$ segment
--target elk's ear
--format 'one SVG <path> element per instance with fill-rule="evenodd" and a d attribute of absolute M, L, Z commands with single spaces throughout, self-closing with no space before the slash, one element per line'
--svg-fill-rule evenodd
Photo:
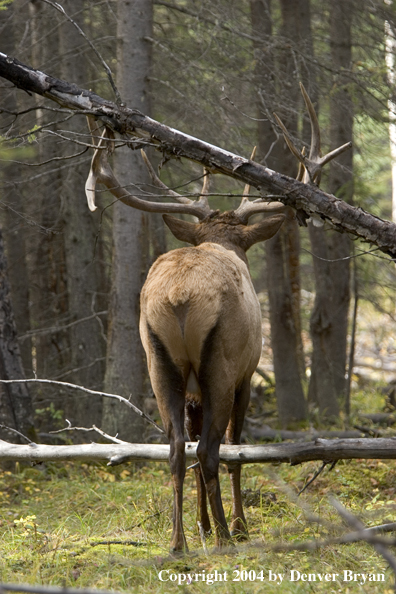
<path fill-rule="evenodd" d="M 197 225 L 193 223 L 182 220 L 166 214 L 164 214 L 163 219 L 166 224 L 174 236 L 181 241 L 189 243 L 193 245 L 197 245 Z"/>
<path fill-rule="evenodd" d="M 244 248 L 246 252 L 250 247 L 256 243 L 270 239 L 277 233 L 286 217 L 284 214 L 279 214 L 264 219 L 256 224 L 248 225 L 245 229 Z"/>

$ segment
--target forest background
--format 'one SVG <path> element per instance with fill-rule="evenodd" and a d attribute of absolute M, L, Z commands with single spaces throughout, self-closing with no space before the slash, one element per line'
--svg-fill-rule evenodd
<path fill-rule="evenodd" d="M 0 2 L 1 50 L 23 62 L 112 100 L 114 95 L 97 51 L 112 69 L 123 103 L 173 127 L 248 158 L 255 144 L 258 148 L 255 161 L 293 177 L 298 170 L 272 114 L 277 111 L 299 148 L 310 143 L 309 126 L 298 83 L 303 82 L 317 110 L 322 130 L 323 153 L 351 140 L 354 148 L 337 158 L 323 175 L 321 186 L 329 192 L 384 219 L 392 219 L 392 161 L 394 133 L 394 33 L 396 14 L 393 2 L 336 0 L 330 4 L 319 0 L 284 0 L 152 2 L 148 0 L 88 2 L 72 0 L 61 3 L 69 19 L 49 0 Z M 93 214 L 87 209 L 84 188 L 91 157 L 91 141 L 84 117 L 23 93 L 4 80 L 1 86 L 0 217 L 7 263 L 2 259 L 3 328 L 9 324 L 11 305 L 17 330 L 10 369 L 2 360 L 2 379 L 34 377 L 65 381 L 128 397 L 140 408 L 151 409 L 152 394 L 138 332 L 139 294 L 150 264 L 162 253 L 178 245 L 165 232 L 161 217 L 138 212 L 116 202 L 104 191 L 99 197 L 99 209 Z M 395 265 L 389 258 L 341 233 L 299 216 L 272 240 L 251 250 L 250 267 L 263 307 L 265 352 L 254 384 L 265 383 L 267 398 L 275 394 L 278 414 L 274 426 L 293 428 L 324 421 L 341 425 L 347 423 L 358 381 L 372 366 L 383 385 L 395 378 Z M 129 441 L 152 440 L 143 422 L 108 399 L 86 398 L 58 387 L 9 385 L 0 387 L 0 423 L 29 435 L 37 433 L 45 440 L 49 431 L 66 423 L 88 427 L 94 424 Z M 203 174 L 200 165 L 159 155 L 145 145 L 167 186 L 191 197 L 199 195 Z M 113 160 L 118 178 L 134 195 L 159 198 L 147 175 L 139 151 L 119 145 Z M 244 189 L 233 179 L 211 176 L 211 206 L 224 210 L 236 207 Z M 364 354 L 365 341 L 372 345 L 366 371 L 354 361 L 354 340 L 359 311 L 374 320 L 366 333 L 357 332 L 356 352 Z M 143 144 L 138 139 L 130 145 L 138 150 Z M 5 428 L 0 435 L 10 439 Z"/>

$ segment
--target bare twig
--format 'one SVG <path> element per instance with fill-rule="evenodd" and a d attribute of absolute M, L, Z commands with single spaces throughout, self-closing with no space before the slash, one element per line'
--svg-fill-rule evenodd
<path fill-rule="evenodd" d="M 12 584 L 0 583 L 0 591 L 19 592 L 24 592 L 34 594 L 118 594 L 114 591 L 111 591 L 91 589 L 69 588 L 53 586 L 46 586 L 22 584 Z"/>
<path fill-rule="evenodd" d="M 359 294 L 357 264 L 356 258 L 354 259 L 352 268 L 353 274 L 353 285 L 354 301 L 352 323 L 350 348 L 348 360 L 348 373 L 346 385 L 345 408 L 345 413 L 348 420 L 350 416 L 350 400 L 353 370 L 355 358 L 356 329 L 357 325 L 357 319 L 359 296 Z M 353 255 L 355 255 L 355 249 L 353 245 Z"/>
<path fill-rule="evenodd" d="M 371 533 L 367 534 L 363 523 L 355 516 L 345 508 L 343 507 L 341 503 L 334 498 L 330 498 L 330 502 L 349 526 L 361 532 L 363 539 L 372 544 L 377 552 L 386 560 L 396 576 L 396 557 L 388 550 L 388 541 L 377 541 L 378 537 L 374 536 L 374 540 L 367 540 L 372 538 Z M 395 544 L 394 539 L 390 544 L 394 546 Z"/>
<path fill-rule="evenodd" d="M 162 435 L 164 432 L 161 427 L 146 414 L 128 400 L 122 396 L 89 389 L 72 383 L 45 379 L 31 378 L 29 379 L 20 379 L 0 380 L 0 383 L 41 383 L 60 386 L 60 387 L 69 388 L 82 391 L 82 392 L 94 395 L 115 399 L 125 404 L 137 414 L 146 420 L 156 428 Z"/>
<path fill-rule="evenodd" d="M 115 84 L 112 73 L 110 68 L 100 53 L 89 38 L 85 34 L 76 22 L 69 16 L 61 5 L 57 2 L 53 2 L 50 0 L 41 0 L 50 5 L 64 15 L 67 20 L 76 28 L 80 35 L 84 38 L 96 55 L 102 64 L 105 70 L 109 80 L 111 86 L 115 95 L 117 104 L 120 105 L 122 104 L 121 96 Z"/>
<path fill-rule="evenodd" d="M 94 425 L 90 428 L 82 427 L 73 427 L 68 419 L 64 419 L 68 425 L 67 427 L 58 430 L 50 431 L 49 434 L 58 434 L 67 431 L 78 431 L 91 432 L 93 431 L 97 433 L 114 443 L 123 444 L 128 444 L 128 442 L 121 440 L 115 436 L 114 437 L 109 435 L 99 428 Z"/>
<path fill-rule="evenodd" d="M 90 546 L 93 547 L 103 545 L 109 546 L 110 545 L 120 545 L 129 546 L 142 547 L 142 546 L 146 547 L 147 543 L 130 540 L 123 541 L 119 540 L 104 540 L 102 541 L 94 542 L 90 542 Z"/>
<path fill-rule="evenodd" d="M 49 328 L 45 328 L 34 330 L 29 331 L 17 337 L 20 340 L 27 338 L 31 336 L 42 335 L 63 331 L 73 326 L 83 322 L 88 321 L 102 315 L 107 315 L 108 311 L 106 310 L 104 311 L 96 312 L 92 315 L 82 318 L 61 326 L 54 326 Z"/>
<path fill-rule="evenodd" d="M 21 161 L 6 159 L 0 159 L 0 161 L 10 163 L 18 164 L 29 167 L 40 167 L 49 163 L 59 161 L 64 161 L 68 160 L 73 159 L 82 155 L 87 151 L 89 147 L 85 147 L 82 151 L 73 154 L 59 157 L 53 157 L 45 161 L 37 163 L 30 163 L 26 161 Z"/>
<path fill-rule="evenodd" d="M 3 424 L 0 424 L 0 428 L 4 429 L 15 434 L 19 436 L 25 440 L 30 444 L 32 444 L 37 445 L 32 441 L 26 436 L 17 430 L 13 428 L 7 426 Z"/>
<path fill-rule="evenodd" d="M 298 496 L 302 494 L 316 479 L 322 472 L 326 466 L 327 464 L 326 460 L 325 462 L 324 460 L 320 468 L 315 472 L 313 476 L 304 486 L 298 493 Z"/>

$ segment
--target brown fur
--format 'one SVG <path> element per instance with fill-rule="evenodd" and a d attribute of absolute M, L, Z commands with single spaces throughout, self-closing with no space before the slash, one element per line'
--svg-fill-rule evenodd
<path fill-rule="evenodd" d="M 209 218 L 196 225 L 167 216 L 163 217 L 175 236 L 196 246 L 178 249 L 161 256 L 152 266 L 141 294 L 141 310 L 140 331 L 147 358 L 150 377 L 163 423 L 171 444 L 170 463 L 174 486 L 174 526 L 171 546 L 175 550 L 187 549 L 182 524 L 182 491 L 185 468 L 184 437 L 184 420 L 191 440 L 200 439 L 197 452 L 201 469 L 196 469 L 198 500 L 198 513 L 205 530 L 211 529 L 206 509 L 206 495 L 207 491 L 215 523 L 216 541 L 219 546 L 230 544 L 231 539 L 221 501 L 218 473 L 219 444 L 225 433 L 227 443 L 239 443 L 245 411 L 249 400 L 250 379 L 257 365 L 261 351 L 261 323 L 260 306 L 249 275 L 245 252 L 252 244 L 274 235 L 282 223 L 284 217 L 280 214 L 255 225 L 243 225 L 232 212 Z M 240 494 L 240 468 L 230 468 L 233 499 L 232 529 L 239 535 L 247 535 Z"/>

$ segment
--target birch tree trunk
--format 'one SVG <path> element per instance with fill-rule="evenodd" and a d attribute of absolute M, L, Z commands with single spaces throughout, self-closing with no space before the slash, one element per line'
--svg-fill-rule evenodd
<path fill-rule="evenodd" d="M 117 202 L 114 206 L 113 223 L 113 246 L 112 279 L 105 384 L 105 391 L 114 391 L 132 400 L 139 408 L 143 407 L 144 394 L 147 388 L 147 375 L 145 359 L 139 333 L 140 293 L 146 271 L 146 260 L 148 243 L 146 214 Z M 145 39 L 152 36 L 153 5 L 151 0 L 119 0 L 118 5 L 117 36 L 117 84 L 122 98 L 129 107 L 135 108 L 145 113 L 150 113 L 150 101 L 148 81 L 151 64 L 151 44 Z M 117 434 L 122 438 L 134 442 L 143 440 L 144 424 L 132 415 L 128 416 L 122 409 L 112 402 L 104 401 L 102 427 L 109 434 Z M 147 181 L 147 175 L 139 152 L 133 152 L 127 147 L 116 151 L 115 160 L 115 172 L 122 185 L 134 180 L 133 193 L 141 194 Z"/>
<path fill-rule="evenodd" d="M 392 162 L 392 221 L 396 223 L 396 104 L 391 98 L 388 102 L 389 122 L 389 129 L 390 147 Z M 385 21 L 385 35 L 386 51 L 385 55 L 389 84 L 390 88 L 394 88 L 396 81 L 395 65 L 396 43 L 395 33 L 391 25 L 388 21 Z M 391 4 L 391 0 L 385 0 L 386 4 Z"/>

